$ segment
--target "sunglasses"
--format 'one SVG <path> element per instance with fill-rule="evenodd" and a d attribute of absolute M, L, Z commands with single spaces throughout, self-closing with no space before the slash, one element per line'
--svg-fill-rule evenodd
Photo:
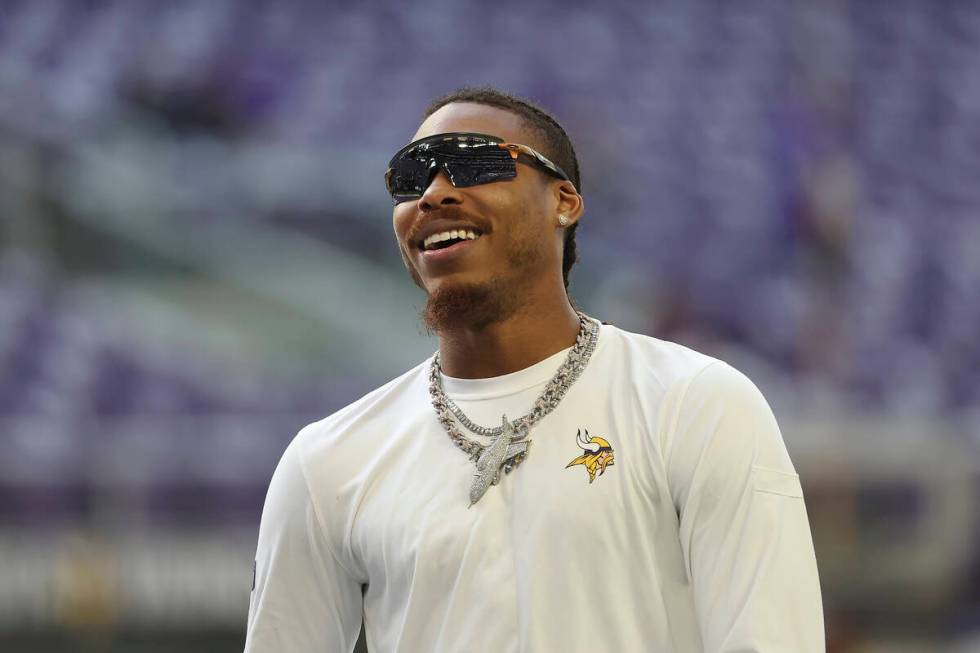
<path fill-rule="evenodd" d="M 443 170 L 454 187 L 468 187 L 516 178 L 518 160 L 534 166 L 562 180 L 571 181 L 561 168 L 533 149 L 525 145 L 504 142 L 501 138 L 485 134 L 454 132 L 434 135 L 412 142 L 397 152 L 392 158 L 385 176 L 386 187 L 395 204 L 420 198 L 439 171 Z"/>

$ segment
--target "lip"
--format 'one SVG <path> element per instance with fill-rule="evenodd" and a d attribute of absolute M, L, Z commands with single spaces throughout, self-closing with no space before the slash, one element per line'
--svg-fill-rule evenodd
<path fill-rule="evenodd" d="M 421 258 L 426 264 L 435 263 L 443 263 L 452 261 L 466 255 L 485 235 L 473 240 L 467 240 L 458 242 L 448 247 L 434 250 L 420 250 Z"/>
<path fill-rule="evenodd" d="M 446 231 L 461 230 L 473 231 L 482 236 L 486 234 L 487 230 L 476 225 L 469 221 L 438 219 L 426 223 L 413 235 L 412 240 L 413 245 L 421 251 L 426 252 L 422 248 L 424 240 L 431 235 Z"/>

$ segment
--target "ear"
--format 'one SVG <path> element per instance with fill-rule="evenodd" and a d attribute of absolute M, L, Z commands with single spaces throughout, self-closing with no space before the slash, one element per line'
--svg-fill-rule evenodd
<path fill-rule="evenodd" d="M 584 211 L 584 200 L 571 182 L 562 180 L 556 183 L 554 187 L 556 201 L 556 215 L 563 215 L 568 218 L 570 226 L 578 221 Z"/>

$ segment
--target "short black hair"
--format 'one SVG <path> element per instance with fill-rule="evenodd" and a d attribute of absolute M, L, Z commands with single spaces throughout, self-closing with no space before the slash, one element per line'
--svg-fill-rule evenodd
<path fill-rule="evenodd" d="M 527 127 L 534 131 L 540 138 L 540 148 L 542 153 L 566 172 L 578 192 L 582 193 L 579 164 L 573 145 L 565 130 L 553 116 L 539 106 L 527 100 L 491 87 L 463 87 L 432 101 L 426 109 L 423 119 L 427 118 L 444 106 L 451 103 L 466 102 L 487 105 L 507 110 L 519 116 Z M 563 278 L 566 291 L 569 285 L 569 273 L 577 258 L 575 236 L 578 224 L 577 222 L 566 228 L 563 251 Z"/>

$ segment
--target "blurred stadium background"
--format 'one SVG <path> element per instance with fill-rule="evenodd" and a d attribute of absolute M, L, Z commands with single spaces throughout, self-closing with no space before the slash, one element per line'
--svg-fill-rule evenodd
<path fill-rule="evenodd" d="M 265 488 L 281 452 L 296 430 L 405 370 L 435 349 L 416 321 L 422 300 L 396 254 L 382 177 L 389 154 L 408 141 L 428 100 L 461 85 L 493 84 L 542 102 L 562 119 L 579 148 L 587 206 L 571 288 L 583 309 L 625 328 L 672 339 L 721 357 L 749 373 L 771 401 L 804 484 L 823 583 L 830 652 L 980 651 L 980 129 L 980 3 L 970 0 L 699 1 L 583 3 L 351 2 L 201 2 L 0 0 L 0 651 L 234 651 L 242 648 L 256 534 Z"/>

